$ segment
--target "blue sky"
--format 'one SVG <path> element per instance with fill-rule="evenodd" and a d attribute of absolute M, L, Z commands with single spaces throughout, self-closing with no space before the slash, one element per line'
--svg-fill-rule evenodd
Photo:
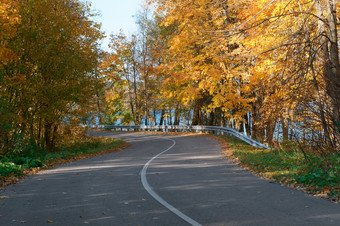
<path fill-rule="evenodd" d="M 108 37 L 103 41 L 103 47 L 105 50 L 109 40 L 109 35 L 112 33 L 118 33 L 121 28 L 125 34 L 130 34 L 136 32 L 135 18 L 133 17 L 141 6 L 143 0 L 92 0 L 92 8 L 97 11 L 99 11 L 101 15 L 98 19 L 102 24 L 102 31 L 103 29 Z"/>

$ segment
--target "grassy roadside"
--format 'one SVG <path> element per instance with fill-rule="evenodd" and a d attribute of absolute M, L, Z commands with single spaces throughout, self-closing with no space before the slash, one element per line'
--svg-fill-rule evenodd
<path fill-rule="evenodd" d="M 124 142 L 124 141 L 111 138 L 96 137 L 84 136 L 84 137 L 65 143 L 53 152 L 47 152 L 37 149 L 28 153 L 21 153 L 20 155 L 4 157 L 0 159 L 0 189 L 8 185 L 16 183 L 25 176 L 34 174 L 41 170 L 50 168 L 54 166 L 72 162 L 78 160 L 102 154 L 120 150 L 128 146 L 128 143 Z"/>
<path fill-rule="evenodd" d="M 313 153 L 309 153 L 306 160 L 304 156 L 300 151 L 296 150 L 285 151 L 279 150 L 268 150 L 255 148 L 235 138 L 226 136 L 220 136 L 218 139 L 222 145 L 225 154 L 235 162 L 250 171 L 267 180 L 279 183 L 284 186 L 303 191 L 316 196 L 338 202 L 340 202 L 340 154 L 333 154 L 326 157 L 322 157 Z"/>

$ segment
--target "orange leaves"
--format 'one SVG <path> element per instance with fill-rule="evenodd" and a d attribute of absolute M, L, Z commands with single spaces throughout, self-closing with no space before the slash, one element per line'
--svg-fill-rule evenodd
<path fill-rule="evenodd" d="M 205 95 L 211 96 L 212 103 L 208 105 L 215 108 L 229 105 L 225 103 L 233 98 L 226 97 L 230 94 L 240 95 L 231 80 L 225 78 L 231 63 L 230 59 L 233 55 L 232 51 L 238 48 L 236 47 L 228 53 L 228 48 L 224 48 L 229 41 L 217 35 L 222 29 L 227 29 L 229 25 L 226 21 L 226 12 L 227 8 L 220 1 L 196 0 L 185 1 L 180 1 L 173 1 L 161 2 L 164 7 L 160 9 L 166 10 L 166 17 L 161 25 L 166 28 L 172 26 L 176 27 L 172 34 L 168 43 L 167 61 L 162 65 L 171 80 L 167 80 L 176 88 L 177 99 L 182 101 L 185 105 L 189 104 Z M 170 92 L 172 98 L 175 93 Z M 167 82 L 166 87 L 170 87 Z"/>
<path fill-rule="evenodd" d="M 19 23 L 19 16 L 17 13 L 16 6 L 16 2 L 12 0 L 2 0 L 0 3 L 0 44 L 1 42 L 0 49 L 0 65 L 9 63 L 13 60 L 15 59 L 15 54 L 10 48 L 8 45 L 9 43 L 9 39 L 14 37 L 14 36 L 16 32 L 16 24 Z"/>
<path fill-rule="evenodd" d="M 165 21 L 173 21 L 177 27 L 170 38 L 167 61 L 162 66 L 172 80 L 167 80 L 167 87 L 170 87 L 168 81 L 170 81 L 176 92 L 171 92 L 171 98 L 175 97 L 183 103 L 185 107 L 189 107 L 202 100 L 205 102 L 204 110 L 208 113 L 217 108 L 221 108 L 225 115 L 231 116 L 228 113 L 232 108 L 234 113 L 232 117 L 237 117 L 249 110 L 249 102 L 243 95 L 246 90 L 249 90 L 249 86 L 244 86 L 244 80 L 249 78 L 249 74 L 243 71 L 244 63 L 241 56 L 242 52 L 238 41 L 239 37 L 226 36 L 228 29 L 232 29 L 237 22 L 236 17 L 238 8 L 241 4 L 237 2 L 226 5 L 218 1 L 191 1 L 178 1 L 178 6 L 183 6 L 180 4 L 188 4 L 188 7 L 180 7 L 168 8 L 167 15 Z"/>

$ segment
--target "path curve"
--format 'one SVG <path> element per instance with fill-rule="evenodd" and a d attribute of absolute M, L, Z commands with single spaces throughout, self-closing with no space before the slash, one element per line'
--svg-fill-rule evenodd
<path fill-rule="evenodd" d="M 146 177 L 147 169 L 148 167 L 154 159 L 167 152 L 176 145 L 176 141 L 171 139 L 167 139 L 172 141 L 173 143 L 170 147 L 151 158 L 144 166 L 141 172 L 141 181 L 144 187 L 148 193 L 160 203 L 172 212 L 190 224 L 194 226 L 200 226 L 200 224 L 188 216 L 184 214 L 176 208 L 167 202 L 155 192 L 149 184 Z M 162 138 L 165 139 L 167 138 Z"/>
<path fill-rule="evenodd" d="M 170 225 L 183 226 L 189 224 L 159 203 L 145 190 L 141 182 L 140 172 L 148 161 L 161 152 L 169 148 L 174 142 L 162 138 L 172 139 L 176 141 L 176 145 L 166 152 L 154 159 L 148 166 L 146 174 L 148 183 L 157 194 L 181 212 L 203 225 L 336 225 L 340 225 L 340 204 L 310 196 L 298 191 L 262 180 L 232 163 L 221 154 L 221 149 L 217 141 L 201 136 L 167 136 L 146 134 L 128 133 L 97 132 L 93 135 L 98 135 L 123 139 L 132 144 L 127 149 L 117 152 L 78 161 L 41 172 L 24 180 L 19 184 L 7 187 L 5 191 L 0 191 L 0 225 L 45 225 L 49 222 L 53 225 L 136 225 L 155 226 Z"/>

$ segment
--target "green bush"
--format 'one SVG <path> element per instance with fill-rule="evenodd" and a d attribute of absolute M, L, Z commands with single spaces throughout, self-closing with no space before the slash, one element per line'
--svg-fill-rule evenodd
<path fill-rule="evenodd" d="M 17 176 L 22 176 L 25 169 L 41 167 L 44 167 L 46 162 L 55 160 L 60 159 L 71 159 L 75 158 L 79 154 L 85 154 L 98 152 L 114 148 L 121 146 L 124 142 L 120 140 L 104 138 L 94 137 L 84 137 L 77 140 L 73 140 L 72 142 L 63 144 L 57 149 L 53 152 L 47 152 L 39 147 L 32 142 L 26 143 L 29 144 L 21 148 L 11 152 L 1 158 L 0 159 L 0 177 Z"/>
<path fill-rule="evenodd" d="M 0 162 L 0 176 L 2 177 L 6 177 L 11 175 L 15 175 L 22 176 L 23 170 L 21 165 L 16 165 L 15 163 L 11 162 Z"/>
<path fill-rule="evenodd" d="M 315 189 L 327 187 L 334 187 L 340 185 L 340 165 L 338 156 L 333 154 L 334 155 L 329 155 L 326 159 L 316 155 L 309 155 L 308 161 L 305 161 L 301 166 L 299 171 L 296 176 L 296 182 L 313 187 L 315 187 Z"/>

